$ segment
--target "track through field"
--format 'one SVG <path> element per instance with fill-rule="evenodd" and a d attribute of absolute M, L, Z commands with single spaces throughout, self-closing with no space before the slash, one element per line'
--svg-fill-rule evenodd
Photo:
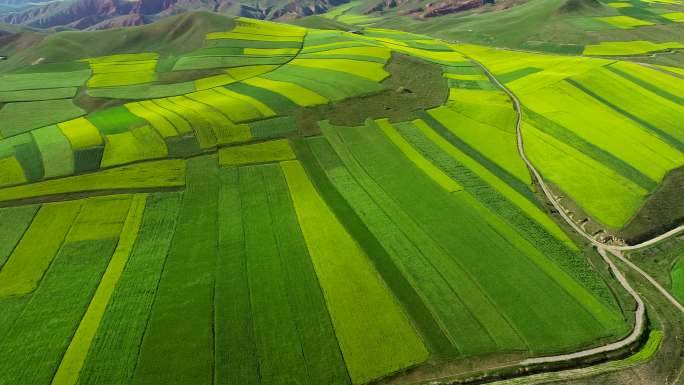
<path fill-rule="evenodd" d="M 516 128 L 516 135 L 518 152 L 534 178 L 538 183 L 547 199 L 559 213 L 565 222 L 569 225 L 580 235 L 594 245 L 610 268 L 613 274 L 628 293 L 632 295 L 637 303 L 635 323 L 633 330 L 626 338 L 603 346 L 567 354 L 534 358 L 525 360 L 519 364 L 524 365 L 546 363 L 556 363 L 595 355 L 620 349 L 637 341 L 640 337 L 644 329 L 645 313 L 644 303 L 640 296 L 629 284 L 608 255 L 607 251 L 616 257 L 645 278 L 674 306 L 684 314 L 684 306 L 679 302 L 651 276 L 626 258 L 621 251 L 641 249 L 666 239 L 684 230 L 684 224 L 667 232 L 636 245 L 626 246 L 609 245 L 598 241 L 588 234 L 568 216 L 561 205 L 556 200 L 540 174 L 525 153 L 521 128 L 522 122 L 522 110 L 520 100 L 507 88 L 479 61 L 469 58 L 481 68 L 489 78 L 493 82 L 511 98 L 517 115 Z"/>

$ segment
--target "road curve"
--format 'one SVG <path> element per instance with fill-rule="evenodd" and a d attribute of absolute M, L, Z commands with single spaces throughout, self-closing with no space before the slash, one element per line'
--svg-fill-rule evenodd
<path fill-rule="evenodd" d="M 626 337 L 619 341 L 598 347 L 567 354 L 526 359 L 520 363 L 524 365 L 544 363 L 560 362 L 592 356 L 601 353 L 605 353 L 617 350 L 625 347 L 637 341 L 641 336 L 644 330 L 645 320 L 645 305 L 638 293 L 634 290 L 603 248 L 598 248 L 599 253 L 610 268 L 615 277 L 634 299 L 637 304 L 637 308 L 635 312 L 635 324 L 631 333 Z"/>
<path fill-rule="evenodd" d="M 599 347 L 567 354 L 533 358 L 522 361 L 522 365 L 533 364 L 561 362 L 586 357 L 619 349 L 636 342 L 644 331 L 645 313 L 645 307 L 643 301 L 639 295 L 631 286 L 605 251 L 608 251 L 641 275 L 660 291 L 667 300 L 684 313 L 684 307 L 652 277 L 622 255 L 622 251 L 639 249 L 656 243 L 678 233 L 684 229 L 684 225 L 678 227 L 658 236 L 637 245 L 625 246 L 610 245 L 600 242 L 587 233 L 566 214 L 563 208 L 556 200 L 541 175 L 529 159 L 525 153 L 521 128 L 523 116 L 519 99 L 492 74 L 484 65 L 470 57 L 470 59 L 480 67 L 489 78 L 493 82 L 510 97 L 513 102 L 517 115 L 516 128 L 517 148 L 520 156 L 538 183 L 546 197 L 568 225 L 572 227 L 575 231 L 596 247 L 599 253 L 607 264 L 618 281 L 635 300 L 637 304 L 637 308 L 635 312 L 635 324 L 631 333 L 621 340 Z"/>
<path fill-rule="evenodd" d="M 664 288 L 653 278 L 643 270 L 624 256 L 619 250 L 610 250 L 613 255 L 615 256 L 650 282 L 663 296 L 683 313 L 684 313 L 684 306 L 680 303 Z"/>

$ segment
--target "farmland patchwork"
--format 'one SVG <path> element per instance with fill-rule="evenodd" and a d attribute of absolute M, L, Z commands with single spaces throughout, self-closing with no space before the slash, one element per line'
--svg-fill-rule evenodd
<path fill-rule="evenodd" d="M 358 33 L 322 30 L 237 18 L 233 29 L 208 33 L 202 47 L 168 58 L 152 51 L 83 58 L 89 69 L 62 73 L 13 74 L 0 76 L 0 357 L 0 384 L 91 385 L 131 384 L 358 385 L 437 363 L 504 354 L 529 357 L 572 351 L 621 339 L 632 328 L 612 287 L 547 211 L 517 148 L 516 115 L 511 100 L 479 65 L 483 65 L 523 102 L 522 140 L 531 160 L 557 192 L 604 226 L 619 229 L 628 223 L 669 171 L 684 165 L 683 80 L 669 73 L 626 62 L 596 58 L 537 54 L 442 42 L 423 36 L 373 27 Z M 379 104 L 398 96 L 411 99 L 414 89 L 387 86 L 403 79 L 392 68 L 401 56 L 434 67 L 442 102 L 410 112 L 410 119 L 371 116 L 361 124 L 343 124 L 337 115 L 308 121 L 302 116 L 351 102 Z M 682 47 L 631 42 L 586 46 L 585 55 L 628 55 Z M 619 16 L 603 22 L 627 29 L 646 23 Z M 108 101 L 94 107 L 80 100 Z M 393 109 L 389 101 L 378 109 Z"/>

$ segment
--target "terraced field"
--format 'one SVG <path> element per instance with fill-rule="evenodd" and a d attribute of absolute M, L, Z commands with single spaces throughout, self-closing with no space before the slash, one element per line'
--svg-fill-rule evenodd
<path fill-rule="evenodd" d="M 236 18 L 233 28 L 207 33 L 203 46 L 172 56 L 149 50 L 80 58 L 73 62 L 35 64 L 29 73 L 0 74 L 0 357 L 0 384 L 72 385 L 121 384 L 368 384 L 478 359 L 510 360 L 568 352 L 621 339 L 631 331 L 630 304 L 602 268 L 593 265 L 582 245 L 574 242 L 548 211 L 516 149 L 516 113 L 508 96 L 494 84 L 477 63 L 481 63 L 519 97 L 524 106 L 524 145 L 532 161 L 565 199 L 601 226 L 618 230 L 627 225 L 669 172 L 684 165 L 684 80 L 634 63 L 593 58 L 534 54 L 447 43 L 428 37 L 375 27 L 356 33 L 314 29 Z M 397 68 L 419 63 L 438 74 L 426 88 L 443 91 L 444 100 L 409 111 L 411 119 L 389 119 L 392 101 L 423 97 L 416 87 L 389 87 L 407 81 Z M 375 112 L 350 118 L 334 108 L 355 103 Z M 304 131 L 305 116 L 327 107 L 330 112 Z M 40 103 L 58 103 L 60 115 Z M 57 71 L 84 65 L 89 69 Z M 345 124 L 351 118 L 364 124 Z"/>

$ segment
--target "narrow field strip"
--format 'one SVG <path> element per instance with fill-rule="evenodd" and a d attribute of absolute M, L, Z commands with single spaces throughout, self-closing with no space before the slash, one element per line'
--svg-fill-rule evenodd
<path fill-rule="evenodd" d="M 630 81 L 660 96 L 680 105 L 684 105 L 684 97 L 679 96 L 679 92 L 684 92 L 684 81 L 658 72 L 632 63 L 622 62 L 617 62 L 605 68 Z"/>
<path fill-rule="evenodd" d="M 217 88 L 216 91 L 226 96 L 226 97 L 235 99 L 240 101 L 244 103 L 252 108 L 257 110 L 257 117 L 252 117 L 252 116 L 240 118 L 232 119 L 236 122 L 246 121 L 253 120 L 257 120 L 267 118 L 275 116 L 276 114 L 272 109 L 258 99 L 236 92 L 226 88 Z"/>
<path fill-rule="evenodd" d="M 296 108 L 296 104 L 286 97 L 280 94 L 267 89 L 253 86 L 243 82 L 231 84 L 225 87 L 225 89 L 259 101 L 270 110 L 274 112 L 270 114 L 269 118 L 276 115 L 280 112 L 290 111 Z M 251 121 L 250 124 L 261 121 L 261 119 L 259 120 Z"/>
<path fill-rule="evenodd" d="M 74 173 L 74 155 L 69 142 L 57 126 L 53 125 L 34 130 L 31 133 L 41 155 L 44 171 L 44 177 L 48 178 L 71 175 Z"/>
<path fill-rule="evenodd" d="M 279 94 L 287 98 L 299 106 L 304 107 L 328 103 L 328 99 L 295 83 L 291 82 L 273 80 L 261 77 L 256 77 L 249 79 L 243 80 L 243 83 L 253 86 L 269 90 Z"/>
<path fill-rule="evenodd" d="M 636 27 L 645 26 L 650 26 L 655 24 L 653 23 L 638 19 L 628 16 L 624 16 L 619 16 L 599 17 L 594 19 L 610 24 L 615 27 L 622 29 L 631 29 Z"/>
<path fill-rule="evenodd" d="M 179 134 L 184 135 L 192 134 L 193 130 L 189 122 L 183 116 L 173 110 L 177 110 L 174 104 L 167 100 L 163 99 L 157 99 L 155 100 L 146 101 L 140 102 L 144 107 L 162 116 L 170 122 L 179 133 Z"/>
<path fill-rule="evenodd" d="M 240 146 L 224 147 L 219 150 L 219 164 L 222 166 L 235 166 L 291 160 L 297 159 L 288 140 L 282 139 Z"/>
<path fill-rule="evenodd" d="M 118 134 L 106 135 L 105 140 L 105 145 L 100 165 L 101 168 L 108 168 L 138 161 L 157 159 L 168 157 L 168 150 L 166 144 L 161 136 L 151 126 L 136 127 L 130 131 Z"/>
<path fill-rule="evenodd" d="M 264 178 L 261 170 L 265 167 L 279 167 L 270 164 L 269 166 L 241 167 L 238 173 L 240 180 L 240 194 L 242 201 L 245 243 L 246 272 L 250 285 L 249 297 L 251 305 L 251 318 L 254 329 L 256 354 L 259 367 L 259 381 L 265 384 L 284 385 L 291 383 L 305 384 L 309 382 L 300 336 L 294 318 L 295 314 L 288 301 L 288 289 L 282 279 L 283 269 L 279 248 L 272 227 L 273 220 L 269 205 Z"/>
<path fill-rule="evenodd" d="M 234 32 L 213 32 L 206 35 L 207 40 L 228 39 L 256 41 L 279 42 L 302 42 L 302 36 L 298 36 L 268 35 L 243 32 Z"/>
<path fill-rule="evenodd" d="M 103 139 L 97 127 L 84 118 L 79 118 L 70 121 L 59 123 L 57 125 L 70 142 L 73 150 L 77 150 L 103 145 Z"/>
<path fill-rule="evenodd" d="M 351 96 L 364 95 L 380 91 L 384 89 L 380 83 L 350 73 L 315 67 L 305 67 L 293 65 L 287 65 L 261 76 L 268 79 L 278 81 L 295 83 L 324 97 L 331 101 L 338 101 L 343 100 Z"/>
<path fill-rule="evenodd" d="M 429 110 L 434 117 L 441 118 L 447 128 L 467 145 L 521 182 L 529 186 L 532 182 L 529 173 L 524 164 L 517 154 L 514 128 L 515 124 L 515 113 L 510 105 L 510 101 L 503 92 L 491 91 L 482 92 L 478 90 L 454 90 L 450 94 L 450 101 L 446 106 Z M 482 82 L 489 87 L 494 87 L 488 80 Z"/>
<path fill-rule="evenodd" d="M 461 356 L 470 356 L 493 350 L 497 347 L 513 350 L 525 350 L 528 346 L 511 326 L 477 282 L 464 268 L 449 255 L 449 250 L 440 245 L 431 235 L 434 230 L 423 225 L 413 218 L 409 209 L 405 207 L 369 174 L 367 169 L 350 150 L 340 135 L 333 134 L 332 130 L 325 128 L 326 137 L 345 166 L 363 189 L 353 194 L 352 184 L 336 182 L 345 196 L 362 210 L 376 213 L 365 218 L 385 244 L 398 266 L 426 300 L 426 304 L 437 317 L 442 328 Z M 398 167 L 403 166 L 403 172 L 410 171 L 420 181 L 424 181 L 424 175 L 416 174 L 410 166 L 398 159 L 390 163 Z M 334 156 L 318 153 L 319 159 L 334 159 Z M 451 284 L 458 281 L 458 286 Z"/>
<path fill-rule="evenodd" d="M 28 182 L 25 175 L 24 170 L 19 162 L 15 156 L 11 156 L 0 159 L 0 169 L 2 172 L 0 175 L 0 187 L 10 186 L 22 184 Z"/>
<path fill-rule="evenodd" d="M 174 137 L 178 135 L 177 131 L 171 122 L 170 122 L 162 115 L 152 109 L 148 108 L 150 101 L 146 104 L 142 103 L 131 103 L 124 105 L 130 112 L 149 122 L 156 131 L 164 138 Z"/>
<path fill-rule="evenodd" d="M 0 92 L 27 90 L 40 90 L 43 92 L 48 89 L 72 87 L 79 87 L 87 81 L 91 74 L 91 70 L 81 70 L 79 71 L 44 73 L 16 74 L 0 75 Z"/>
<path fill-rule="evenodd" d="M 595 145 L 591 142 L 583 138 L 570 129 L 528 109 L 524 109 L 524 119 L 532 124 L 540 130 L 573 147 L 579 151 L 593 158 L 597 161 L 611 168 L 621 175 L 630 180 L 645 190 L 652 190 L 658 185 L 655 181 L 630 164 L 611 153 Z"/>
<path fill-rule="evenodd" d="M 56 203 L 43 205 L 38 211 L 33 220 L 0 272 L 0 298 L 25 295 L 34 291 L 40 282 L 58 251 L 81 207 L 81 201 L 71 201 L 73 202 Z"/>
<path fill-rule="evenodd" d="M 247 274 L 250 285 L 251 316 L 254 329 L 260 381 L 265 384 L 284 385 L 292 383 L 310 383 L 303 346 L 303 340 L 296 322 L 296 316 L 290 302 L 290 294 L 287 280 L 283 279 L 284 268 L 283 263 L 296 255 L 289 255 L 288 251 L 277 242 L 274 232 L 273 223 L 275 219 L 270 206 L 266 188 L 266 175 L 279 171 L 279 165 L 263 165 L 239 168 L 240 192 L 242 199 Z M 280 181 L 285 189 L 279 191 L 287 193 L 284 181 Z M 297 246 L 303 247 L 298 252 L 305 251 L 303 242 Z"/>
<path fill-rule="evenodd" d="M 598 311 L 589 309 L 577 302 L 576 295 L 583 294 L 562 288 L 535 263 L 530 260 L 533 252 L 527 242 L 507 226 L 482 216 L 481 205 L 473 198 L 466 194 L 448 194 L 411 164 L 388 140 L 382 138 L 382 133 L 367 127 L 345 127 L 337 130 L 343 144 L 363 166 L 365 170 L 417 223 L 429 230 L 431 237 L 453 258 L 458 255 L 457 262 L 477 283 L 500 312 L 506 316 L 510 332 L 519 333 L 534 353 L 563 350 L 579 345 L 592 343 L 599 339 L 613 337 L 616 330 L 625 325 L 621 322 Z M 491 275 L 491 264 L 496 264 L 501 271 L 506 271 L 505 275 Z M 491 327 L 489 333 L 497 333 L 507 328 Z M 530 298 L 530 302 L 521 302 L 520 298 Z M 541 309 L 555 309 L 551 313 Z M 499 255 L 508 255 L 502 260 Z M 540 307 L 540 301 L 547 303 Z"/>
<path fill-rule="evenodd" d="M 178 96 L 165 99 L 156 100 L 155 102 L 167 110 L 178 115 L 187 122 L 202 149 L 215 147 L 217 143 L 216 137 L 211 127 L 218 119 L 222 120 L 215 124 L 226 124 L 227 118 L 221 115 L 216 116 L 217 113 L 210 107 L 201 103 L 197 103 L 184 96 Z M 207 110 L 205 115 L 204 110 Z"/>
<path fill-rule="evenodd" d="M 300 225 L 323 291 L 342 352 L 353 383 L 360 384 L 424 361 L 428 355 L 428 351 L 388 289 L 380 280 L 363 252 L 337 220 L 310 183 L 302 166 L 296 160 L 281 163 L 296 210 Z M 346 258 L 337 258 L 338 253 L 344 254 Z"/>
<path fill-rule="evenodd" d="M 641 40 L 643 41 L 604 42 L 597 44 L 589 45 L 585 46 L 583 53 L 585 55 L 596 56 L 622 56 L 637 55 L 674 49 L 684 49 L 684 44 L 676 42 L 656 43 Z"/>
<path fill-rule="evenodd" d="M 134 114 L 124 106 L 117 106 L 104 109 L 90 114 L 85 117 L 87 121 L 91 123 L 99 130 L 102 135 L 108 135 L 124 133 L 132 129 L 140 127 L 150 123 Z"/>
<path fill-rule="evenodd" d="M 119 238 L 118 244 L 95 293 L 70 343 L 52 380 L 51 385 L 72 385 L 76 384 L 79 374 L 99 326 L 108 303 L 127 262 L 136 241 L 141 224 L 147 197 L 144 193 L 133 196 L 129 210 Z"/>
<path fill-rule="evenodd" d="M 277 55 L 295 55 L 299 52 L 299 48 L 251 48 L 247 47 L 243 49 L 243 54 L 248 56 L 253 55 L 258 56 L 262 55 L 266 56 Z"/>
<path fill-rule="evenodd" d="M 384 280 L 404 306 L 426 344 L 432 357 L 454 357 L 459 354 L 449 338 L 445 329 L 429 310 L 432 305 L 412 286 L 416 283 L 410 282 L 410 277 L 405 276 L 393 259 L 405 255 L 413 261 L 418 262 L 421 258 L 412 254 L 412 247 L 390 219 L 383 213 L 378 213 L 378 207 L 359 185 L 345 168 L 325 139 L 319 137 L 297 142 L 297 152 L 301 162 L 328 206 L 334 209 L 335 214 L 373 262 Z M 443 294 L 445 301 L 449 297 Z"/>
<path fill-rule="evenodd" d="M 399 131 L 405 138 L 436 165 L 453 178 L 461 182 L 466 191 L 511 225 L 546 256 L 551 259 L 591 291 L 607 305 L 613 307 L 617 306 L 614 296 L 604 281 L 594 272 L 593 268 L 575 246 L 555 224 L 537 208 L 537 219 L 547 219 L 540 223 L 492 186 L 486 183 L 484 179 L 467 167 L 455 157 L 451 156 L 420 131 L 410 126 L 400 126 Z"/>
<path fill-rule="evenodd" d="M 228 74 L 221 74 L 195 80 L 195 89 L 192 91 L 198 91 L 207 90 L 213 88 L 228 85 L 238 81 L 232 76 Z"/>
<path fill-rule="evenodd" d="M 94 97 L 120 99 L 135 100 L 158 98 L 181 95 L 195 91 L 194 82 L 181 82 L 183 83 L 163 84 L 141 84 L 121 86 L 117 86 L 98 88 L 93 88 L 86 90 L 87 94 Z"/>
<path fill-rule="evenodd" d="M 52 378 L 95 291 L 117 244 L 117 233 L 112 237 L 109 231 L 99 234 L 111 236 L 107 238 L 82 237 L 87 230 L 104 226 L 108 228 L 111 221 L 124 221 L 128 209 L 128 205 L 117 205 L 115 201 L 121 201 L 120 197 L 100 197 L 85 200 L 83 206 L 59 252 L 56 256 L 44 278 L 19 317 L 0 344 L 0 352 L 3 356 L 12 358 L 0 361 L 0 383 L 15 384 L 48 384 Z M 49 321 L 49 329 L 43 326 Z M 90 220 L 94 218 L 98 218 L 94 223 Z M 103 212 L 103 206 L 109 210 Z"/>
<path fill-rule="evenodd" d="M 191 383 L 195 385 L 211 385 L 213 380 L 214 357 L 213 334 L 213 314 L 214 272 L 217 255 L 218 235 L 216 231 L 219 181 L 217 160 L 215 156 L 206 156 L 188 160 L 188 182 L 184 195 L 178 223 L 159 284 L 157 294 L 140 349 L 140 353 L 132 384 L 167 383 Z"/>
<path fill-rule="evenodd" d="M 250 296 L 250 284 L 247 273 L 243 208 L 238 169 L 234 167 L 219 168 L 220 182 L 218 208 L 218 250 L 215 270 L 216 277 L 214 289 L 214 358 L 215 362 L 214 377 L 214 385 L 231 385 L 235 384 L 260 385 L 259 372 L 259 361 L 256 350 L 256 340 L 252 316 L 252 306 Z"/>
<path fill-rule="evenodd" d="M 609 226 L 621 227 L 632 213 L 636 211 L 648 194 L 648 192 L 613 170 L 587 155 L 547 134 L 538 129 L 532 123 L 522 122 L 526 149 L 532 162 L 540 165 L 539 169 L 546 180 L 562 187 L 563 192 L 572 199 L 579 203 L 586 212 Z"/>
<path fill-rule="evenodd" d="M 279 65 L 287 62 L 292 58 L 289 56 L 255 56 L 233 55 L 221 55 L 219 56 L 185 56 L 180 58 L 173 67 L 173 71 L 199 70 L 225 68 L 233 68 L 245 66 Z"/>
<path fill-rule="evenodd" d="M 462 191 L 463 187 L 435 166 L 421 154 L 417 151 L 401 136 L 390 122 L 386 118 L 375 122 L 382 131 L 402 152 L 409 159 L 420 169 L 427 175 L 448 192 L 453 192 Z"/>
<path fill-rule="evenodd" d="M 78 377 L 78 385 L 108 385 L 132 378 L 138 358 L 139 349 L 156 293 L 159 280 L 175 228 L 182 194 L 175 193 L 153 193 L 147 198 L 144 213 L 135 244 L 127 263 L 110 297 L 98 329 L 91 342 L 90 347 Z"/>
<path fill-rule="evenodd" d="M 483 155 L 476 149 L 471 146 L 456 135 L 444 124 L 449 121 L 450 113 L 448 109 L 441 107 L 427 112 L 420 112 L 417 114 L 427 125 L 455 147 L 476 161 L 490 172 L 506 183 L 533 204 L 537 204 L 529 186 L 502 167 Z"/>
<path fill-rule="evenodd" d="M 163 160 L 139 163 L 103 170 L 98 172 L 57 179 L 25 185 L 0 189 L 0 202 L 61 199 L 73 194 L 77 195 L 110 192 L 115 192 L 119 190 L 176 189 L 185 186 L 185 161 L 177 159 Z"/>
<path fill-rule="evenodd" d="M 270 208 L 273 231 L 278 245 L 283 272 L 282 276 L 289 293 L 288 297 L 300 339 L 308 377 L 310 384 L 347 385 L 351 383 L 321 288 L 298 221 L 285 177 L 280 165 L 260 167 Z"/>
<path fill-rule="evenodd" d="M 88 62 L 93 74 L 87 82 L 87 86 L 91 88 L 100 88 L 105 87 L 135 85 L 153 82 L 157 80 L 156 69 L 159 54 L 155 53 L 141 53 L 137 54 L 124 54 L 105 56 L 81 60 Z"/>
<path fill-rule="evenodd" d="M 299 130 L 295 118 L 291 116 L 283 116 L 250 123 L 250 129 L 252 136 L 255 140 L 259 140 L 281 138 L 296 134 Z"/>
<path fill-rule="evenodd" d="M 288 64 L 295 66 L 309 67 L 347 73 L 367 79 L 374 82 L 380 82 L 390 75 L 384 69 L 384 63 L 379 63 L 345 59 L 294 59 Z"/>
<path fill-rule="evenodd" d="M 3 266 L 16 247 L 34 219 L 39 207 L 38 205 L 25 206 L 5 208 L 0 208 L 0 277 Z"/>
<path fill-rule="evenodd" d="M 233 96 L 230 91 L 224 89 L 218 88 L 201 91 L 186 95 L 187 97 L 215 108 L 228 118 L 232 123 L 253 120 L 261 117 L 260 111 L 253 105 L 243 100 L 238 99 Z"/>
<path fill-rule="evenodd" d="M 681 153 L 684 153 L 684 132 L 680 132 L 672 133 L 664 127 L 656 126 L 636 115 L 632 111 L 628 111 L 578 82 L 572 79 L 566 79 L 566 81 L 576 87 L 596 100 L 629 119 L 637 123 L 641 126 L 650 131 L 663 141 L 676 149 Z"/>
<path fill-rule="evenodd" d="M 236 20 L 236 25 L 233 31 L 248 32 L 262 34 L 288 36 L 305 36 L 307 29 L 295 25 L 291 25 L 267 21 L 248 18 L 238 17 Z"/>
<path fill-rule="evenodd" d="M 73 98 L 77 92 L 77 88 L 73 87 L 67 87 L 63 88 L 51 88 L 32 90 L 2 91 L 0 91 L 0 103 L 25 102 L 60 99 Z"/>

